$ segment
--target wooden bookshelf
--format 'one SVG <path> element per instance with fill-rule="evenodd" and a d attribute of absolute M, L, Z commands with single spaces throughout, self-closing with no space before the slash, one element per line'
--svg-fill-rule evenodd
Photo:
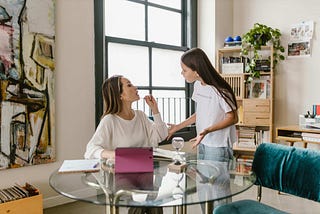
<path fill-rule="evenodd" d="M 320 142 L 308 140 L 304 140 L 303 137 L 303 133 L 318 134 L 320 135 L 320 129 L 316 129 L 312 128 L 301 127 L 298 125 L 290 125 L 292 126 L 277 127 L 276 130 L 276 141 L 278 142 L 283 141 L 288 142 L 290 146 L 293 146 L 295 142 L 301 142 L 304 144 L 304 148 L 307 148 L 307 144 L 310 143 L 316 144 L 320 144 Z"/>
<path fill-rule="evenodd" d="M 0 204 L 0 214 L 21 214 L 19 213 L 28 214 L 43 214 L 43 204 L 42 197 L 43 199 L 42 193 L 38 195 L 24 198 L 16 200 L 3 203 Z"/>
<path fill-rule="evenodd" d="M 260 143 L 273 142 L 273 106 L 274 74 L 272 66 L 272 62 L 268 68 L 259 68 L 261 76 L 250 81 L 251 74 L 245 72 L 245 67 L 249 60 L 241 56 L 241 46 L 234 47 L 222 48 L 217 51 L 216 69 L 229 84 L 235 93 L 239 109 L 238 110 L 239 121 L 237 125 L 238 137 L 238 141 L 233 148 L 235 154 L 239 153 L 246 154 L 254 154 L 256 148 Z M 263 46 L 261 51 L 259 53 L 263 59 L 271 58 L 269 62 L 273 61 L 273 48 L 268 46 Z M 254 133 L 250 132 L 250 128 L 254 128 Z"/>
<path fill-rule="evenodd" d="M 26 186 L 23 187 L 19 185 L 15 185 L 11 187 L 2 189 L 0 191 L 0 214 L 21 214 L 19 213 L 28 214 L 42 214 L 43 212 L 43 198 L 42 194 L 40 194 L 38 189 L 31 185 L 27 183 L 26 182 Z"/>

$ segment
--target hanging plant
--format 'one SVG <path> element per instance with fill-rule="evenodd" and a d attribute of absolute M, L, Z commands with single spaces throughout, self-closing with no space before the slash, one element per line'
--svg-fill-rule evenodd
<path fill-rule="evenodd" d="M 273 70 L 280 61 L 285 59 L 284 54 L 285 50 L 281 43 L 280 39 L 281 37 L 281 33 L 279 29 L 274 29 L 263 24 L 255 23 L 252 29 L 251 29 L 246 33 L 242 36 L 242 41 L 241 56 L 248 56 L 249 61 L 246 65 L 245 71 L 251 74 L 252 77 L 259 78 L 260 76 L 260 70 L 255 69 L 257 62 L 261 58 L 258 52 L 262 46 L 266 46 L 268 44 L 272 45 L 274 50 L 273 55 Z M 270 64 L 271 57 L 269 56 L 268 60 Z"/>

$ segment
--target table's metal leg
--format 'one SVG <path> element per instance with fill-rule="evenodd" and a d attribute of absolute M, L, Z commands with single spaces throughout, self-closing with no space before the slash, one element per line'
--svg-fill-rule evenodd
<path fill-rule="evenodd" d="M 111 209 L 112 208 L 108 205 L 106 205 L 105 208 L 105 213 L 108 214 L 112 214 Z"/>
<path fill-rule="evenodd" d="M 119 208 L 115 206 L 112 206 L 113 212 L 113 214 L 119 214 Z"/>
<path fill-rule="evenodd" d="M 213 202 L 206 202 L 205 205 L 205 214 L 212 214 L 213 212 L 213 208 L 214 208 L 213 206 Z"/>
<path fill-rule="evenodd" d="M 178 214 L 187 214 L 187 206 L 185 205 L 180 205 L 182 206 L 178 206 Z"/>
<path fill-rule="evenodd" d="M 109 214 L 119 214 L 119 208 L 115 206 L 110 205 L 106 205 L 106 212 L 104 213 Z"/>
<path fill-rule="evenodd" d="M 173 209 L 173 212 L 171 213 L 176 214 L 187 214 L 187 206 L 186 205 L 183 205 L 179 206 L 175 206 L 171 209 Z"/>

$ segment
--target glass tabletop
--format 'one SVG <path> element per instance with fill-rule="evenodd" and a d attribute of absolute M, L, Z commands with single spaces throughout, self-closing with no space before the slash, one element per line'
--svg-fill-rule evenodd
<path fill-rule="evenodd" d="M 115 173 L 111 170 L 102 170 L 96 173 L 59 173 L 57 170 L 52 173 L 49 180 L 50 185 L 54 190 L 63 195 L 72 199 L 85 201 L 97 204 L 115 206 L 119 207 L 126 206 L 139 206 L 158 207 L 175 206 L 196 204 L 208 202 L 212 202 L 233 196 L 246 190 L 252 186 L 255 180 L 255 175 L 252 173 L 236 173 L 236 163 L 232 160 L 225 162 L 193 159 L 186 161 L 182 171 L 178 173 L 170 171 L 168 165 L 172 164 L 172 160 L 159 159 L 154 158 L 154 171 L 150 173 Z"/>

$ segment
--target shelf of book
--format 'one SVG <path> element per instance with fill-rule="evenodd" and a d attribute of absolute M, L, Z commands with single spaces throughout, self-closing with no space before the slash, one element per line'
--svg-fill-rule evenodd
<path fill-rule="evenodd" d="M 26 186 L 22 187 L 19 185 L 15 185 L 11 187 L 3 189 L 0 190 L 0 214 L 6 214 L 10 213 L 15 214 L 21 213 L 28 214 L 42 214 L 43 212 L 43 202 L 42 198 L 43 198 L 42 194 L 40 194 L 39 190 L 35 188 L 31 185 L 30 184 L 26 184 Z"/>
<path fill-rule="evenodd" d="M 276 141 L 279 142 L 283 141 L 288 142 L 290 146 L 293 146 L 295 142 L 301 142 L 304 144 L 304 148 L 307 148 L 307 144 L 309 143 L 316 144 L 320 144 L 320 129 L 314 128 L 310 128 L 302 127 L 298 125 L 290 125 L 292 126 L 277 127 L 276 130 Z"/>
<path fill-rule="evenodd" d="M 250 175 L 252 172 L 252 170 L 253 156 L 245 156 L 243 155 L 236 158 L 236 165 L 235 170 L 234 170 L 229 173 L 236 175 Z"/>

